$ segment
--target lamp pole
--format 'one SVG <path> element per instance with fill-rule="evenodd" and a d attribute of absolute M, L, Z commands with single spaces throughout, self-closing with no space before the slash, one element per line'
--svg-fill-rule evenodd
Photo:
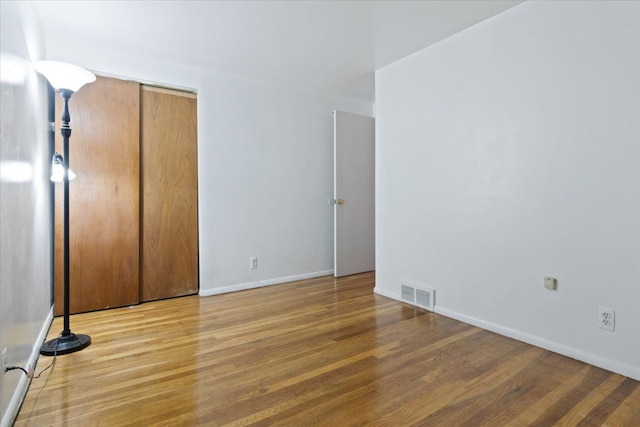
<path fill-rule="evenodd" d="M 61 133 L 63 138 L 63 155 L 65 160 L 63 179 L 64 186 L 63 239 L 63 267 L 64 271 L 63 320 L 63 330 L 57 338 L 45 342 L 40 349 L 40 353 L 47 356 L 70 353 L 84 349 L 91 344 L 91 338 L 87 335 L 72 333 L 70 327 L 70 241 L 69 198 L 70 194 L 69 181 L 69 141 L 71 134 L 71 128 L 69 124 L 71 120 L 68 105 L 70 99 L 74 92 L 82 86 L 95 80 L 95 76 L 89 72 L 73 65 L 49 61 L 42 61 L 36 65 L 36 69 L 44 75 L 61 95 L 63 101 L 63 105 Z"/>
<path fill-rule="evenodd" d="M 72 333 L 70 329 L 70 245 L 69 197 L 70 195 L 69 180 L 69 161 L 70 157 L 69 148 L 69 140 L 71 135 L 70 120 L 71 120 L 68 107 L 68 102 L 74 92 L 68 89 L 60 89 L 59 91 L 63 100 L 63 105 L 61 133 L 63 138 L 63 155 L 65 163 L 63 179 L 64 188 L 63 213 L 63 255 L 64 285 L 63 306 L 63 330 L 58 338 L 45 342 L 40 349 L 40 354 L 51 356 L 51 355 L 71 353 L 83 349 L 91 344 L 91 338 L 87 335 Z"/>
<path fill-rule="evenodd" d="M 64 103 L 63 107 L 61 133 L 63 137 L 63 155 L 67 165 L 64 169 L 64 177 L 63 181 L 64 185 L 64 210 L 63 217 L 64 237 L 63 241 L 64 249 L 63 261 L 64 275 L 64 324 L 61 338 L 71 335 L 70 326 L 70 263 L 69 250 L 70 244 L 69 205 L 69 196 L 70 192 L 69 187 L 69 163 L 70 165 L 69 140 L 71 135 L 70 120 L 70 116 L 68 108 L 68 102 L 73 92 L 62 89 L 60 93 Z M 91 342 L 89 338 L 87 345 Z"/>

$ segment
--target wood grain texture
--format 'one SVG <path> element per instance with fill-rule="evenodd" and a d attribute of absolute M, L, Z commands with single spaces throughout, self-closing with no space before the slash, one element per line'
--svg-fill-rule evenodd
<path fill-rule="evenodd" d="M 142 204 L 141 301 L 149 301 L 164 298 L 193 294 L 198 291 L 197 146 L 197 102 L 193 94 L 146 86 L 142 86 L 141 95 Z"/>
<path fill-rule="evenodd" d="M 640 426 L 640 383 L 560 355 L 373 294 L 374 274 L 368 273 L 338 279 L 328 277 L 205 298 L 194 296 L 146 303 L 134 307 L 77 315 L 71 321 L 77 330 L 91 335 L 94 343 L 83 351 L 59 357 L 53 372 L 33 381 L 15 426 L 163 426 L 170 425 L 399 426 Z M 41 358 L 38 369 L 50 362 L 51 358 Z"/>
<path fill-rule="evenodd" d="M 94 83 L 85 86 L 72 96 L 69 103 L 72 133 L 70 140 L 70 167 L 78 177 L 70 183 L 70 310 L 75 313 L 134 304 L 139 301 L 139 122 L 140 99 L 138 83 L 99 76 Z M 55 269 L 55 315 L 61 315 L 63 310 L 62 225 L 62 184 L 56 184 Z M 56 151 L 62 153 L 62 139 L 59 133 L 62 100 L 56 95 Z"/>

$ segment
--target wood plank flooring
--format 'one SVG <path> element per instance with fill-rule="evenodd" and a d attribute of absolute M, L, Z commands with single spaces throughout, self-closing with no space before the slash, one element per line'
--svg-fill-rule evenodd
<path fill-rule="evenodd" d="M 93 344 L 80 352 L 59 356 L 54 369 L 33 380 L 15 426 L 176 426 L 180 425 L 239 426 L 249 425 L 324 426 L 554 426 L 640 426 L 640 383 L 586 364 L 373 294 L 375 276 L 370 273 L 339 279 L 328 277 L 205 298 L 196 296 L 146 303 L 138 306 L 71 316 L 72 331 L 91 335 Z M 55 337 L 62 328 L 60 319 L 55 319 L 50 338 Z M 51 357 L 41 357 L 37 371 L 50 363 Z"/>

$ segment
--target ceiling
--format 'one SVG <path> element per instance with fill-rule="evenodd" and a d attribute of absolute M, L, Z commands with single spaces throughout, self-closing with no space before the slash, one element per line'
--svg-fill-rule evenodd
<path fill-rule="evenodd" d="M 94 43 L 98 49 L 103 44 L 128 52 L 133 56 L 151 56 L 156 59 L 177 62 L 189 67 L 212 70 L 271 82 L 319 93 L 341 96 L 370 102 L 374 102 L 374 71 L 384 66 L 516 5 L 520 0 L 420 1 L 129 1 L 37 1 L 46 34 L 62 35 Z"/>

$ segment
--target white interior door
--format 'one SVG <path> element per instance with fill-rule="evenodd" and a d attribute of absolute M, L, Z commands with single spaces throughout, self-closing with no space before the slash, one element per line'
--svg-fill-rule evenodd
<path fill-rule="evenodd" d="M 375 270 L 375 155 L 374 118 L 334 110 L 334 276 L 338 277 Z"/>

